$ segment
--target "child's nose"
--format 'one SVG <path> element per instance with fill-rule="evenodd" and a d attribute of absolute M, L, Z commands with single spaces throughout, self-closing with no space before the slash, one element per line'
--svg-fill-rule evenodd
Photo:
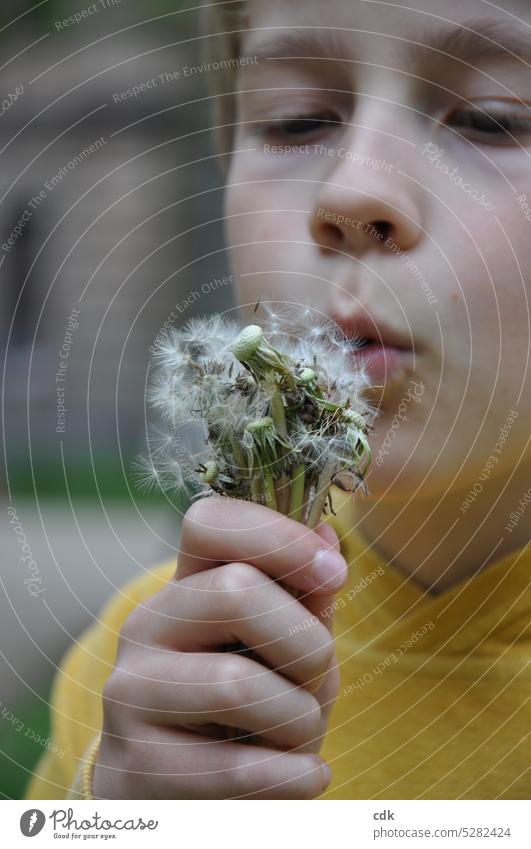
<path fill-rule="evenodd" d="M 360 166 L 350 163 L 334 171 L 318 192 L 310 220 L 310 232 L 317 245 L 327 251 L 343 251 L 358 255 L 374 248 L 410 251 L 422 237 L 421 213 L 415 198 L 415 186 L 408 187 L 405 176 L 380 172 L 363 174 L 362 167 L 371 169 L 370 165 Z"/>

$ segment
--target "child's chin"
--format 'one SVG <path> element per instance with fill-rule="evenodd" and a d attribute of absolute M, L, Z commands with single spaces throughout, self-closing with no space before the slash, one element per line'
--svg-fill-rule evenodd
<path fill-rule="evenodd" d="M 387 500 L 410 498 L 419 494 L 419 490 L 423 485 L 423 481 L 426 477 L 427 469 L 425 465 L 413 460 L 412 457 L 397 451 L 392 457 L 390 452 L 386 457 L 375 453 L 370 473 L 367 479 L 367 483 L 369 491 L 369 498 L 377 500 L 381 498 Z"/>
<path fill-rule="evenodd" d="M 379 433 L 384 434 L 392 427 L 393 420 L 399 411 L 403 411 L 404 405 L 411 406 L 411 373 L 404 369 L 397 369 L 392 375 L 388 374 L 384 380 L 376 381 L 371 378 L 372 386 L 363 392 L 367 400 L 378 412 L 376 423 Z M 401 427 L 406 426 L 402 420 Z"/>

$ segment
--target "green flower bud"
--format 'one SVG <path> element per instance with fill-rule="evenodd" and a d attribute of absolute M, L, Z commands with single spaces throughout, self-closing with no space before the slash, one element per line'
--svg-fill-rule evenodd
<path fill-rule="evenodd" d="M 257 325 L 250 325 L 243 329 L 234 342 L 232 348 L 235 358 L 241 362 L 245 362 L 252 358 L 259 348 L 263 340 L 263 330 Z"/>
<path fill-rule="evenodd" d="M 306 386 L 315 383 L 317 376 L 314 370 L 310 368 L 303 368 L 298 375 L 298 381 Z"/>
<path fill-rule="evenodd" d="M 205 471 L 202 476 L 204 483 L 209 484 L 214 483 L 217 479 L 220 471 L 218 463 L 214 461 L 209 461 L 205 467 Z"/>
<path fill-rule="evenodd" d="M 343 414 L 343 418 L 351 425 L 360 430 L 364 432 L 366 431 L 366 423 L 362 415 L 350 409 L 346 409 Z"/>
<path fill-rule="evenodd" d="M 255 420 L 247 425 L 246 430 L 250 433 L 254 435 L 259 435 L 267 433 L 268 431 L 273 432 L 275 428 L 274 420 L 271 417 L 267 416 Z"/>
<path fill-rule="evenodd" d="M 347 431 L 346 438 L 347 444 L 352 451 L 360 466 L 360 473 L 365 474 L 369 467 L 371 462 L 371 450 L 365 434 L 359 430 L 355 430 L 349 427 Z"/>

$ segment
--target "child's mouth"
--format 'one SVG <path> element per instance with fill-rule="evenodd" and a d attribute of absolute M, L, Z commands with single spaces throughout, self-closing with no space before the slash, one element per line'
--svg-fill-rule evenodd
<path fill-rule="evenodd" d="M 382 383 L 389 380 L 399 370 L 404 368 L 407 359 L 411 354 L 410 350 L 382 343 L 373 339 L 364 338 L 353 349 L 352 353 L 354 360 L 357 364 L 364 363 L 368 373 L 373 380 Z"/>
<path fill-rule="evenodd" d="M 363 314 L 345 320 L 340 319 L 335 321 L 352 344 L 352 354 L 354 362 L 358 365 L 363 363 L 370 377 L 377 383 L 383 384 L 394 376 L 410 362 L 413 352 L 411 344 L 405 338 L 389 327 L 384 322 L 369 320 Z"/>

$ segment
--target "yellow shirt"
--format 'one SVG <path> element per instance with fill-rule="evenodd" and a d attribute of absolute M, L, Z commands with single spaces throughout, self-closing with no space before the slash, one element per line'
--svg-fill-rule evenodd
<path fill-rule="evenodd" d="M 321 799 L 529 799 L 531 790 L 530 751 L 527 739 L 530 721 L 531 594 L 529 588 L 531 546 L 514 551 L 438 596 L 430 595 L 368 548 L 358 533 L 345 527 L 346 512 L 340 509 L 329 520 L 340 534 L 342 551 L 349 564 L 349 581 L 336 597 L 334 629 L 341 672 L 341 687 L 321 753 L 333 770 L 333 781 Z M 175 572 L 174 562 L 168 562 L 132 582 L 109 602 L 99 619 L 67 653 L 55 682 L 52 697 L 52 731 L 57 750 L 45 752 L 29 785 L 27 799 L 65 799 L 80 793 L 79 771 L 102 724 L 101 691 L 114 662 L 119 632 L 125 619 L 137 604 L 157 593 Z"/>

